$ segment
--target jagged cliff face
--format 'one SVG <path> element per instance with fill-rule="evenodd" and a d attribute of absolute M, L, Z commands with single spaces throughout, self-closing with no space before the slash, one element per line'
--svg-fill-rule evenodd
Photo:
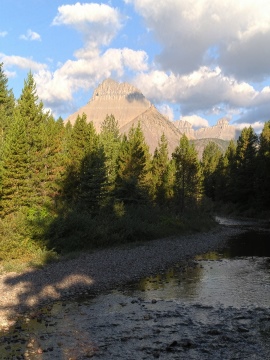
<path fill-rule="evenodd" d="M 187 121 L 179 120 L 175 121 L 173 123 L 179 131 L 186 135 L 189 139 L 195 139 L 195 131 L 192 127 L 192 124 Z"/>
<path fill-rule="evenodd" d="M 221 118 L 223 119 L 218 120 L 217 124 L 211 127 L 201 128 L 195 131 L 192 126 L 189 122 L 180 120 L 174 122 L 175 126 L 183 133 L 186 134 L 189 139 L 207 139 L 212 138 L 226 140 L 236 139 L 239 135 L 239 133 L 235 127 L 229 124 L 229 121 L 225 118 Z"/>
<path fill-rule="evenodd" d="M 69 116 L 67 120 L 74 124 L 78 115 L 86 114 L 88 121 L 93 121 L 93 122 L 98 132 L 101 124 L 107 115 L 113 115 L 118 122 L 120 128 L 151 107 L 151 104 L 137 88 L 127 83 L 119 83 L 111 79 L 107 79 L 97 87 L 87 105 L 86 105 L 73 114 Z"/>
<path fill-rule="evenodd" d="M 110 79 L 108 79 L 98 86 L 88 104 L 83 107 L 73 114 L 69 116 L 67 120 L 74 124 L 78 115 L 87 114 L 87 121 L 92 121 L 98 132 L 102 123 L 107 115 L 113 115 L 118 122 L 120 132 L 127 134 L 132 126 L 137 126 L 139 122 L 146 140 L 151 152 L 153 153 L 158 144 L 163 133 L 164 133 L 168 141 L 168 148 L 171 153 L 179 143 L 182 133 L 174 125 L 174 124 L 161 114 L 158 111 L 145 97 L 137 88 L 127 83 L 119 83 Z"/>
<path fill-rule="evenodd" d="M 219 120 L 215 126 L 206 128 L 202 128 L 196 131 L 195 132 L 195 137 L 196 139 L 215 138 L 224 140 L 228 140 L 235 139 L 237 136 L 237 131 L 235 127 L 231 125 L 229 125 L 229 121 L 225 118 L 223 118 Z"/>

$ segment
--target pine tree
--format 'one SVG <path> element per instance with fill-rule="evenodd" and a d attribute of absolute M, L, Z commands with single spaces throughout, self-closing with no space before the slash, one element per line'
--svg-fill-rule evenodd
<path fill-rule="evenodd" d="M 193 144 L 190 145 L 187 136 L 183 135 L 180 140 L 180 144 L 175 150 L 172 155 L 175 165 L 175 187 L 174 185 L 175 193 L 174 195 L 178 208 L 182 213 L 188 204 L 192 205 L 196 204 L 201 197 L 201 184 L 202 180 L 200 164 L 198 160 L 198 156 Z"/>
<path fill-rule="evenodd" d="M 155 150 L 152 162 L 151 172 L 152 174 L 152 195 L 156 203 L 160 205 L 165 205 L 172 198 L 173 194 L 172 186 L 173 182 L 171 169 L 170 164 L 168 149 L 168 142 L 164 134 L 163 134 L 160 139 L 158 146 Z"/>
<path fill-rule="evenodd" d="M 49 117 L 47 121 L 43 124 L 44 138 L 44 147 L 43 151 L 44 165 L 43 170 L 41 174 L 42 176 L 40 185 L 42 190 L 44 202 L 46 202 L 52 209 L 57 208 L 57 204 L 61 191 L 61 182 L 63 178 L 65 171 L 66 161 L 64 145 L 65 133 L 65 128 L 62 120 L 55 121 L 53 117 Z"/>
<path fill-rule="evenodd" d="M 3 63 L 0 63 L 0 136 L 2 140 L 7 130 L 14 118 L 14 114 L 15 102 L 14 96 L 12 90 L 8 90 L 8 80 L 3 70 Z"/>
<path fill-rule="evenodd" d="M 38 99 L 35 82 L 31 71 L 24 83 L 23 89 L 14 113 L 14 120 L 7 133 L 5 139 L 4 152 L 2 162 L 3 167 L 2 186 L 1 211 L 3 215 L 13 212 L 19 211 L 23 208 L 34 210 L 39 210 L 51 206 L 54 201 L 55 193 L 59 187 L 57 183 L 61 174 L 59 167 L 59 157 L 61 157 L 61 141 L 59 135 L 60 130 L 59 125 L 48 112 L 44 111 L 43 104 Z"/>
<path fill-rule="evenodd" d="M 81 164 L 79 184 L 78 193 L 78 202 L 77 206 L 82 209 L 94 215 L 98 214 L 100 209 L 104 206 L 104 201 L 107 195 L 107 184 L 106 163 L 106 159 L 104 151 L 102 147 L 94 149 L 86 155 Z"/>
<path fill-rule="evenodd" d="M 243 129 L 239 138 L 237 142 L 236 153 L 236 179 L 235 184 L 236 188 L 235 197 L 235 201 L 243 206 L 243 207 L 252 206 L 255 198 L 256 177 L 257 159 L 258 138 L 254 131 L 252 127 Z"/>
<path fill-rule="evenodd" d="M 235 190 L 236 172 L 236 146 L 235 141 L 231 140 L 227 149 L 224 155 L 220 159 L 217 167 L 215 173 L 216 182 L 215 199 L 226 203 L 229 202 L 233 202 L 235 198 L 235 194 L 236 188 Z"/>
<path fill-rule="evenodd" d="M 209 142 L 203 151 L 202 162 L 201 161 L 202 166 L 203 180 L 204 192 L 206 196 L 214 200 L 215 199 L 216 185 L 216 170 L 220 159 L 222 155 L 222 153 L 219 148 L 217 144 L 214 142 Z"/>
<path fill-rule="evenodd" d="M 74 203 L 78 203 L 79 190 L 80 182 L 80 175 L 82 163 L 83 159 L 97 147 L 98 143 L 98 137 L 92 122 L 87 123 L 87 119 L 85 114 L 81 115 L 83 116 L 78 116 L 72 129 L 67 123 L 66 133 L 66 137 L 67 141 L 65 146 L 66 148 L 66 160 L 67 162 L 65 175 L 63 179 L 62 192 L 62 198 L 67 205 L 70 206 Z"/>
<path fill-rule="evenodd" d="M 0 205 L 1 215 L 4 216 L 19 211 L 23 208 L 31 206 L 30 205 L 31 192 L 32 190 L 29 183 L 30 172 L 29 174 L 30 160 L 29 152 L 30 148 L 28 140 L 25 121 L 21 117 L 17 117 L 10 128 L 4 144 L 3 151 L 1 194 L 1 200 Z"/>
<path fill-rule="evenodd" d="M 107 116 L 101 125 L 101 130 L 99 140 L 100 138 L 100 143 L 103 148 L 105 156 L 105 161 L 107 176 L 108 192 L 112 192 L 114 189 L 116 177 L 116 165 L 121 143 L 121 138 L 119 130 L 118 123 L 115 119 L 113 115 Z"/>
<path fill-rule="evenodd" d="M 3 157 L 3 176 L 2 203 L 1 205 L 3 214 L 11 211 L 6 209 L 17 209 L 12 205 L 8 206 L 8 199 L 11 203 L 18 204 L 19 207 L 37 207 L 45 205 L 46 199 L 43 194 L 42 185 L 45 164 L 44 159 L 44 154 L 45 134 L 46 128 L 45 124 L 48 120 L 48 113 L 44 113 L 43 104 L 37 100 L 36 86 L 31 71 L 24 83 L 24 87 L 15 110 L 15 117 L 14 124 L 7 133 L 5 141 L 7 144 L 5 147 L 5 153 Z M 19 178 L 24 180 L 21 184 L 17 180 Z M 17 174 L 12 170 L 17 167 Z M 7 191 L 11 192 L 7 198 Z M 7 149 L 10 149 L 9 154 L 7 154 Z M 11 144 L 16 141 L 19 144 Z"/>
<path fill-rule="evenodd" d="M 128 137 L 124 136 L 121 145 L 117 163 L 117 170 L 115 194 L 117 199 L 122 201 L 125 203 L 147 203 L 149 200 L 150 176 L 150 157 L 149 148 L 145 141 L 143 133 L 139 124 L 136 128 L 132 127 L 129 132 Z"/>
<path fill-rule="evenodd" d="M 266 210 L 270 210 L 270 120 L 264 124 L 264 127 L 260 136 L 259 143 L 260 144 L 258 152 L 257 180 L 256 185 L 256 205 L 258 209 L 262 210 L 262 209 Z"/>

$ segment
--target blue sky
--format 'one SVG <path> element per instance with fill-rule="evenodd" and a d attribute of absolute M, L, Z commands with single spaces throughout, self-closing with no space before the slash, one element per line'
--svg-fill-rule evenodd
<path fill-rule="evenodd" d="M 181 0 L 113 0 L 101 2 L 79 2 L 68 0 L 1 0 L 0 23 L 0 59 L 9 78 L 9 85 L 13 90 L 17 99 L 20 95 L 27 73 L 31 70 L 35 78 L 39 97 L 47 108 L 51 110 L 55 117 L 61 116 L 65 118 L 89 101 L 95 88 L 104 80 L 109 77 L 121 82 L 127 81 L 138 87 L 143 93 L 158 109 L 172 120 L 182 119 L 190 121 L 195 127 L 213 125 L 220 118 L 225 116 L 234 124 L 241 128 L 250 124 L 259 132 L 264 122 L 270 119 L 270 2 L 266 0 Z"/>

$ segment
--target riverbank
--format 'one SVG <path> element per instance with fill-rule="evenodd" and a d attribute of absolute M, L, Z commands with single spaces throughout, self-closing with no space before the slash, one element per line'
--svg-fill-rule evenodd
<path fill-rule="evenodd" d="M 181 263 L 184 269 L 187 262 L 196 255 L 224 247 L 229 237 L 241 232 L 240 229 L 219 226 L 210 232 L 157 240 L 96 251 L 92 253 L 84 253 L 73 259 L 52 263 L 41 269 L 30 269 L 20 274 L 8 273 L 0 276 L 0 291 L 2 295 L 0 299 L 0 328 L 8 329 L 15 322 L 18 315 L 32 311 L 47 303 L 62 299 L 68 299 L 88 294 L 96 294 L 119 285 L 135 281 L 143 277 L 163 271 L 177 263 Z"/>

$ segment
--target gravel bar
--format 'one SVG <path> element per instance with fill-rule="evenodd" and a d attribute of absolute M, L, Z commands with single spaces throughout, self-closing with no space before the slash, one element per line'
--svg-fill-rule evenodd
<path fill-rule="evenodd" d="M 7 329 L 14 324 L 18 315 L 31 311 L 45 304 L 62 299 L 68 299 L 90 293 L 97 294 L 105 290 L 111 289 L 117 286 L 136 281 L 144 277 L 164 271 L 177 263 L 189 261 L 196 255 L 215 250 L 222 249 L 231 236 L 241 233 L 244 230 L 220 225 L 209 232 L 162 239 L 100 250 L 90 253 L 84 253 L 73 259 L 51 263 L 40 269 L 30 269 L 19 274 L 15 273 L 8 273 L 0 275 L 0 329 Z"/>

